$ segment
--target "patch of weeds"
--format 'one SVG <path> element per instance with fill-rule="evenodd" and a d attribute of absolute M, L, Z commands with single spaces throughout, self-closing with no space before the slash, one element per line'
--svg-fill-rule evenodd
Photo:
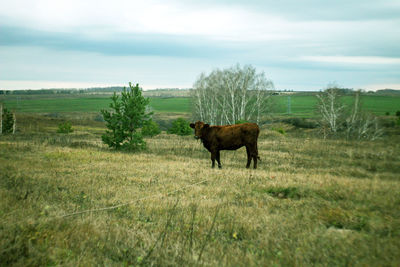
<path fill-rule="evenodd" d="M 146 223 L 150 223 L 154 222 L 154 220 L 151 214 L 150 215 L 144 211 L 139 211 L 136 217 L 136 220 L 140 222 Z"/>
<path fill-rule="evenodd" d="M 394 222 L 390 222 L 390 218 L 389 220 L 388 219 L 389 223 L 388 222 L 384 222 L 379 226 L 374 225 L 372 228 L 373 228 L 373 232 L 380 236 L 381 237 L 389 237 L 400 236 L 400 227 L 399 223 Z"/>
<path fill-rule="evenodd" d="M 245 206 L 250 207 L 254 205 L 253 199 L 251 199 L 247 193 L 235 193 L 234 198 L 234 199 L 233 203 L 238 206 Z"/>
<path fill-rule="evenodd" d="M 90 197 L 83 191 L 82 190 L 79 194 L 71 195 L 71 201 L 83 208 L 88 208 L 91 201 L 90 202 Z"/>
<path fill-rule="evenodd" d="M 347 199 L 345 195 L 341 190 L 336 187 L 326 187 L 328 188 L 318 190 L 314 190 L 315 195 L 324 199 L 328 201 L 338 201 L 345 200 Z"/>
<path fill-rule="evenodd" d="M 5 173 L 0 181 L 1 181 L 0 185 L 6 189 L 8 190 L 8 192 L 9 196 L 13 196 L 16 200 L 26 200 L 30 195 L 34 193 L 37 195 L 37 190 L 44 189 L 40 185 L 34 184 L 32 180 L 30 178 L 11 175 L 9 173 Z"/>
<path fill-rule="evenodd" d="M 271 128 L 271 130 L 275 131 L 283 135 L 286 135 L 286 131 L 282 128 Z"/>
<path fill-rule="evenodd" d="M 89 142 L 85 141 L 72 141 L 69 146 L 69 147 L 74 148 L 82 148 L 97 147 L 97 146 Z"/>
<path fill-rule="evenodd" d="M 245 239 L 247 235 L 247 232 L 245 228 L 244 227 L 240 227 L 236 230 L 232 229 L 231 233 L 230 231 L 230 236 L 232 240 L 237 241 L 241 241 Z"/>
<path fill-rule="evenodd" d="M 340 229 L 348 229 L 360 231 L 363 230 L 368 230 L 369 226 L 367 216 L 359 214 L 355 214 L 340 208 L 326 208 L 319 211 L 318 218 L 324 223 L 327 228 L 334 227 Z"/>
<path fill-rule="evenodd" d="M 370 172 L 375 173 L 378 171 L 378 168 L 375 162 L 371 162 L 367 167 L 366 170 Z"/>
<path fill-rule="evenodd" d="M 267 193 L 274 197 L 284 199 L 290 198 L 291 199 L 297 199 L 297 200 L 305 196 L 306 192 L 304 192 L 300 191 L 297 187 L 274 187 L 266 189 L 266 193 Z"/>
<path fill-rule="evenodd" d="M 239 226 L 229 225 L 225 225 L 225 227 L 221 229 L 217 229 L 214 234 L 214 239 L 221 240 L 229 244 L 233 244 L 231 243 L 236 242 L 242 241 L 249 238 L 246 236 L 248 235 L 247 231 L 243 226 L 237 227 Z"/>
<path fill-rule="evenodd" d="M 369 174 L 368 175 L 365 171 L 358 169 L 351 169 L 348 171 L 348 175 L 354 178 L 371 178 Z"/>
<path fill-rule="evenodd" d="M 121 206 L 111 211 L 119 218 L 128 219 L 132 219 L 134 218 L 134 214 L 130 208 L 128 207 L 130 206 Z"/>
<path fill-rule="evenodd" d="M 8 266 L 19 265 L 23 266 L 27 265 L 36 266 L 54 266 L 56 264 L 50 257 L 46 250 L 47 249 L 46 244 L 51 239 L 52 231 L 43 229 L 43 226 L 36 224 L 25 224 L 15 223 L 2 227 L 2 232 L 1 237 L 3 242 L 0 243 L 0 261 L 2 266 Z M 31 248 L 35 246 L 35 250 Z"/>

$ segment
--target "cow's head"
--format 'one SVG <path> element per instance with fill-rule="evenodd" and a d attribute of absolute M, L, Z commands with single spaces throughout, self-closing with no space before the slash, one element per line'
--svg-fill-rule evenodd
<path fill-rule="evenodd" d="M 209 126 L 209 124 L 205 124 L 204 122 L 198 121 L 195 123 L 191 123 L 190 126 L 192 128 L 195 130 L 195 138 L 197 139 L 202 138 L 204 132 L 203 130 L 208 128 Z"/>

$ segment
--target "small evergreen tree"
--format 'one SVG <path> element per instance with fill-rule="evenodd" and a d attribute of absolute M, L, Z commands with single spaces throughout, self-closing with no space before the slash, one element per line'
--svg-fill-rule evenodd
<path fill-rule="evenodd" d="M 137 83 L 135 87 L 129 82 L 129 89 L 124 88 L 124 89 L 119 97 L 115 92 L 111 98 L 112 102 L 109 104 L 112 111 L 104 110 L 100 110 L 108 129 L 102 137 L 103 142 L 109 146 L 116 149 L 131 150 L 137 150 L 144 149 L 146 144 L 141 133 L 138 129 L 143 127 L 146 121 L 150 120 L 151 113 L 147 112 L 147 107 L 149 103 L 149 99 L 142 96 L 142 92 Z"/>
<path fill-rule="evenodd" d="M 179 118 L 174 121 L 173 120 L 172 126 L 169 130 L 168 128 L 168 133 L 175 134 L 183 136 L 185 135 L 189 135 L 193 132 L 189 125 L 189 122 L 182 118 Z"/>
<path fill-rule="evenodd" d="M 8 109 L 4 107 L 2 111 L 2 119 L 1 121 L 2 125 L 1 129 L 3 134 L 13 133 L 14 121 L 14 116 Z"/>

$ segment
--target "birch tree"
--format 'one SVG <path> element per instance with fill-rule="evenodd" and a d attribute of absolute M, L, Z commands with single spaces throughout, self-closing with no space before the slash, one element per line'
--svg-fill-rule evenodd
<path fill-rule="evenodd" d="M 193 114 L 194 118 L 212 124 L 222 125 L 225 124 L 233 124 L 238 121 L 252 121 L 259 123 L 262 115 L 268 111 L 271 93 L 274 87 L 272 81 L 266 78 L 265 73 L 257 73 L 255 68 L 249 65 L 242 67 L 236 64 L 236 66 L 222 70 L 217 69 L 213 71 L 208 75 L 202 73 L 194 84 L 192 94 L 193 102 Z"/>
<path fill-rule="evenodd" d="M 0 105 L 0 136 L 3 132 L 2 128 L 3 129 L 2 125 L 3 127 L 3 117 L 2 119 L 3 115 L 3 106 L 1 102 Z"/>
<path fill-rule="evenodd" d="M 354 96 L 354 100 L 353 107 L 351 110 L 350 114 L 346 119 L 346 124 L 345 122 L 346 130 L 346 137 L 349 139 L 365 139 L 374 140 L 382 136 L 383 131 L 379 125 L 377 117 L 371 114 L 366 114 L 368 113 L 362 111 L 361 98 L 360 100 L 361 93 L 360 91 L 356 91 Z"/>
<path fill-rule="evenodd" d="M 337 136 L 343 134 L 348 139 L 363 139 L 374 140 L 382 136 L 383 132 L 379 125 L 377 117 L 362 110 L 361 99 L 361 91 L 355 91 L 352 107 L 344 105 L 341 99 L 341 93 L 343 90 L 335 85 L 330 85 L 327 89 L 315 96 L 318 98 L 318 109 L 321 116 L 320 124 L 325 136 L 327 135 L 326 130 L 332 135 Z"/>
<path fill-rule="evenodd" d="M 344 108 L 344 106 L 340 99 L 341 98 L 340 91 L 341 89 L 334 85 L 333 86 L 329 86 L 326 90 L 316 95 L 318 99 L 318 109 L 321 115 L 321 124 L 324 128 L 328 128 L 335 135 L 339 130 L 340 124 L 340 120 L 342 119 Z"/>

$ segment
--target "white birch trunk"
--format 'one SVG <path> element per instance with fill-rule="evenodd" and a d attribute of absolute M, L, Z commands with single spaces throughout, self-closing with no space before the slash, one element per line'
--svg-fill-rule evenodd
<path fill-rule="evenodd" d="M 3 105 L 1 102 L 0 107 L 0 134 L 1 136 L 3 129 L 2 131 L 3 125 L 3 119 L 2 121 L 3 113 Z"/>
<path fill-rule="evenodd" d="M 15 134 L 16 128 L 16 116 L 14 112 L 13 114 L 13 134 Z"/>

